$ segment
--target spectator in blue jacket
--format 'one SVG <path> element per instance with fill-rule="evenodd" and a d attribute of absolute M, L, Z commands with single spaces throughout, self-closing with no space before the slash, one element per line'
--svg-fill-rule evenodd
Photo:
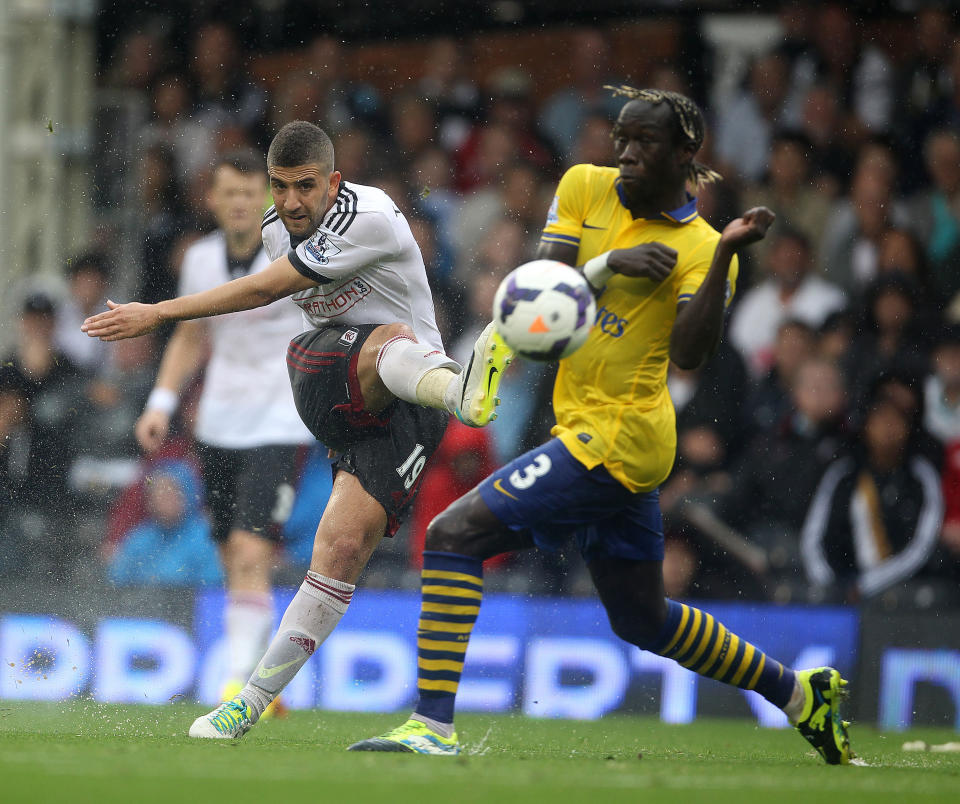
<path fill-rule="evenodd" d="M 209 524 L 202 512 L 202 501 L 198 479 L 192 467 L 184 461 L 166 461 L 159 464 L 148 478 L 146 488 L 147 518 L 129 532 L 110 561 L 107 570 L 108 577 L 114 584 L 126 586 L 148 585 L 155 586 L 174 586 L 221 585 L 223 581 L 220 561 L 210 534 Z"/>

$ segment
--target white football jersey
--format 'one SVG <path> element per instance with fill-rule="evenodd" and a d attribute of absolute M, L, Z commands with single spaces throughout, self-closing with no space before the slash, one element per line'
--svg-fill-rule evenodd
<path fill-rule="evenodd" d="M 263 217 L 263 243 L 271 260 L 287 255 L 297 271 L 318 283 L 316 287 L 294 294 L 291 298 L 303 312 L 312 328 L 332 324 L 377 324 L 406 323 L 413 329 L 418 341 L 443 351 L 442 341 L 436 324 L 433 301 L 421 253 L 404 216 L 390 198 L 378 188 L 341 181 L 337 199 L 314 234 L 304 240 L 292 239 L 272 206 Z"/>
<path fill-rule="evenodd" d="M 288 342 L 304 330 L 302 316 L 285 298 L 264 307 L 205 319 L 211 342 L 211 355 L 206 367 L 194 433 L 201 442 L 222 448 L 241 449 L 270 445 L 311 443 L 315 440 L 301 421 L 295 406 L 285 359 Z M 186 252 L 181 267 L 179 295 L 191 294 L 219 286 L 231 280 L 224 236 L 219 230 L 194 243 Z M 250 273 L 262 271 L 271 261 L 261 248 L 250 266 Z"/>

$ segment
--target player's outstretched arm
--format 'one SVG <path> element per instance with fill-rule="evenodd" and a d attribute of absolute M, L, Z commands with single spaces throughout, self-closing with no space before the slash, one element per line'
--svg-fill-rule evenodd
<path fill-rule="evenodd" d="M 774 213 L 764 206 L 751 209 L 725 227 L 718 243 L 707 275 L 697 292 L 690 301 L 680 307 L 671 333 L 670 358 L 679 368 L 694 369 L 699 367 L 716 351 L 722 332 L 728 273 L 731 260 L 737 250 L 763 238 L 775 218 Z"/>
<path fill-rule="evenodd" d="M 80 328 L 89 335 L 105 341 L 112 341 L 135 337 L 151 332 L 164 323 L 208 317 L 260 307 L 296 292 L 316 286 L 316 281 L 302 276 L 285 256 L 273 262 L 263 271 L 240 278 L 203 292 L 167 300 L 154 304 L 131 303 L 121 304 L 108 301 L 109 310 L 86 319 Z"/>

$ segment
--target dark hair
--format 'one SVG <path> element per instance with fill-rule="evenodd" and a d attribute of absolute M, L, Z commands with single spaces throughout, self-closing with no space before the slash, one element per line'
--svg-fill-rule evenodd
<path fill-rule="evenodd" d="M 778 227 L 773 238 L 773 242 L 777 243 L 784 240 L 790 240 L 800 244 L 807 252 L 812 252 L 813 248 L 810 238 L 802 231 L 787 224 Z"/>
<path fill-rule="evenodd" d="M 229 167 L 243 174 L 260 173 L 266 173 L 266 167 L 262 155 L 252 149 L 237 149 L 220 154 L 214 165 L 214 171 L 224 166 Z"/>
<path fill-rule="evenodd" d="M 267 158 L 267 167 L 293 167 L 314 163 L 332 171 L 334 167 L 334 147 L 328 135 L 319 127 L 309 122 L 297 120 L 286 124 L 275 135 L 269 147 Z"/>
<path fill-rule="evenodd" d="M 615 96 L 624 96 L 632 100 L 638 100 L 654 105 L 665 103 L 670 107 L 682 141 L 694 145 L 694 152 L 699 151 L 705 136 L 706 128 L 703 114 L 695 102 L 687 96 L 671 91 L 655 89 L 637 89 L 624 84 L 618 87 L 606 85 L 603 87 L 612 91 Z M 688 179 L 693 186 L 701 184 L 719 181 L 723 176 L 692 158 L 690 163 Z"/>
<path fill-rule="evenodd" d="M 74 276 L 85 269 L 91 269 L 95 271 L 105 278 L 109 277 L 110 271 L 110 267 L 107 259 L 105 255 L 98 251 L 90 251 L 68 258 L 65 263 L 64 271 L 67 276 Z"/>

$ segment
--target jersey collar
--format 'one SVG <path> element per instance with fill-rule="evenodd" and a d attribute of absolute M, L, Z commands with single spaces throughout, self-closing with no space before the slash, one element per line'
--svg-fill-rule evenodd
<path fill-rule="evenodd" d="M 697 206 L 697 198 L 687 192 L 687 202 L 675 210 L 661 212 L 656 218 L 670 221 L 674 223 L 683 224 L 689 223 L 698 217 Z M 619 178 L 614 182 L 621 205 L 629 211 L 628 203 L 623 190 L 622 184 Z"/>

